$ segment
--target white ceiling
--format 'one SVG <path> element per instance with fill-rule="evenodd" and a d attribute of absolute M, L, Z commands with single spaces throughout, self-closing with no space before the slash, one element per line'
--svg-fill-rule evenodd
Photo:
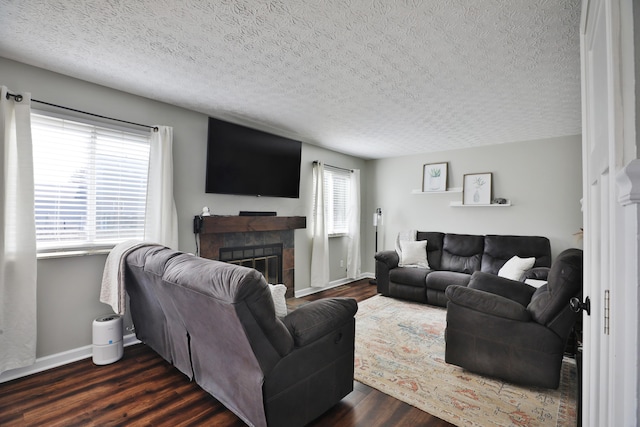
<path fill-rule="evenodd" d="M 580 0 L 185 0 L 0 0 L 0 56 L 232 121 L 238 122 L 363 158 L 380 158 L 474 146 L 581 134 L 579 32 Z"/>

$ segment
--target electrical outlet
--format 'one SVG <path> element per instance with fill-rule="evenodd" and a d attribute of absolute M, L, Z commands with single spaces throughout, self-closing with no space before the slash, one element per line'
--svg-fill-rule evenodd
<path fill-rule="evenodd" d="M 340 267 L 344 267 L 344 260 L 340 260 Z"/>

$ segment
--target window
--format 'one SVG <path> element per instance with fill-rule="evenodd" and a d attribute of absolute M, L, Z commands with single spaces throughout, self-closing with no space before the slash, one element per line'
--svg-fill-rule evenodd
<path fill-rule="evenodd" d="M 348 223 L 348 204 L 350 197 L 350 189 L 351 171 L 339 169 L 329 166 L 325 166 L 324 173 L 324 182 L 326 202 L 327 222 L 327 231 L 329 235 L 343 235 L 348 234 L 349 230 Z"/>
<path fill-rule="evenodd" d="M 32 130 L 34 169 L 36 237 L 38 252 L 50 252 L 109 248 L 118 243 L 130 239 L 143 239 L 144 229 L 150 135 L 137 131 L 77 121 L 44 114 L 32 113 Z"/>

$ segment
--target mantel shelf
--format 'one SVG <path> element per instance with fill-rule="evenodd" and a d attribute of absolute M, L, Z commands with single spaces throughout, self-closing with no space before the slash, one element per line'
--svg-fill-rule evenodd
<path fill-rule="evenodd" d="M 442 191 L 424 191 L 417 189 L 412 190 L 412 194 L 432 194 L 453 193 L 461 193 L 463 188 L 459 187 L 453 187 L 455 188 L 450 188 L 446 190 Z"/>
<path fill-rule="evenodd" d="M 504 207 L 508 207 L 512 206 L 511 202 L 507 200 L 507 203 L 501 204 L 494 203 L 488 204 L 462 204 L 464 203 L 457 201 L 459 202 L 450 202 L 450 206 L 453 207 Z"/>
<path fill-rule="evenodd" d="M 296 216 L 209 216 L 203 218 L 203 228 L 201 234 L 209 234 L 239 232 L 252 232 L 287 230 L 306 228 L 306 217 Z"/>

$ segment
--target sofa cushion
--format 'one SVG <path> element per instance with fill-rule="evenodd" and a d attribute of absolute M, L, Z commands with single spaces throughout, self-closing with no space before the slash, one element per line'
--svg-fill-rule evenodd
<path fill-rule="evenodd" d="M 426 278 L 426 288 L 444 292 L 448 286 L 452 285 L 467 286 L 471 277 L 471 276 L 465 273 L 446 271 L 433 271 Z"/>
<path fill-rule="evenodd" d="M 399 244 L 401 250 L 399 264 L 400 267 L 410 267 L 429 268 L 426 249 L 427 243 L 426 239 L 419 241 L 400 241 Z"/>
<path fill-rule="evenodd" d="M 483 272 L 475 272 L 471 277 L 468 286 L 470 288 L 497 295 L 513 300 L 525 307 L 529 304 L 536 288 L 533 287 L 523 282 L 513 280 Z"/>
<path fill-rule="evenodd" d="M 471 274 L 476 271 L 480 270 L 482 257 L 484 246 L 484 236 L 453 234 L 449 233 L 444 236 L 441 269 L 442 270 Z"/>
<path fill-rule="evenodd" d="M 502 296 L 488 292 L 484 292 L 473 288 L 458 286 L 452 286 L 447 288 L 446 295 L 449 301 L 460 306 L 468 308 L 478 312 L 507 319 L 525 322 L 531 321 L 531 316 L 524 306 L 518 302 Z"/>
<path fill-rule="evenodd" d="M 493 235 L 486 235 L 484 241 L 484 252 L 482 258 L 481 271 L 493 274 L 497 274 L 501 267 L 510 259 L 514 256 L 524 258 L 535 257 L 536 259 L 533 267 L 550 267 L 551 263 L 551 252 L 549 239 L 545 237 L 535 236 L 494 235 Z"/>
<path fill-rule="evenodd" d="M 424 286 L 420 287 L 411 286 L 392 282 L 389 285 L 390 295 L 395 298 L 405 299 L 411 301 L 427 303 L 428 299 L 425 290 Z"/>
<path fill-rule="evenodd" d="M 430 268 L 434 270 L 441 270 L 441 263 L 443 244 L 444 236 L 445 234 L 441 232 L 422 232 L 418 231 L 416 236 L 417 240 L 427 240 L 427 258 Z"/>
<path fill-rule="evenodd" d="M 391 282 L 397 283 L 405 285 L 425 288 L 425 277 L 432 271 L 427 269 L 421 268 L 399 267 L 394 269 L 389 272 L 389 277 Z"/>

